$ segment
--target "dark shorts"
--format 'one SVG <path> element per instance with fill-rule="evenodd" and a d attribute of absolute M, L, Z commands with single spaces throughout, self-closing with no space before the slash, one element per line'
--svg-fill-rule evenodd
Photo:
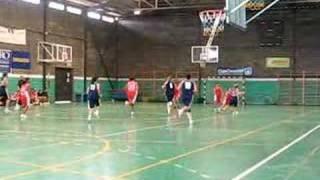
<path fill-rule="evenodd" d="M 4 87 L 0 87 L 0 97 L 1 101 L 5 102 L 5 101 L 9 100 L 7 99 L 9 98 L 5 88 Z"/>
<path fill-rule="evenodd" d="M 168 93 L 166 94 L 167 102 L 172 102 L 173 98 L 174 98 L 174 94 L 172 93 Z"/>
<path fill-rule="evenodd" d="M 192 97 L 183 97 L 182 100 L 183 105 L 186 106 L 190 106 L 192 103 Z"/>
<path fill-rule="evenodd" d="M 238 105 L 238 97 L 235 96 L 233 97 L 232 98 L 229 105 L 235 107 L 239 106 Z"/>
<path fill-rule="evenodd" d="M 89 99 L 89 106 L 90 108 L 99 107 L 100 105 L 99 99 Z"/>

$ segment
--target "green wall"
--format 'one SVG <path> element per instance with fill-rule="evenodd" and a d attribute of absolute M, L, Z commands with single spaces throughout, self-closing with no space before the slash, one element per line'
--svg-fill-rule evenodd
<path fill-rule="evenodd" d="M 246 92 L 245 93 L 245 98 L 247 103 L 250 104 L 276 104 L 278 100 L 279 96 L 279 84 L 277 80 L 263 79 L 244 79 L 246 80 L 238 79 L 215 79 L 211 80 L 203 81 L 203 85 L 202 89 L 204 90 L 202 94 L 203 98 L 205 95 L 207 103 L 212 103 L 213 101 L 213 88 L 216 84 L 220 84 L 224 90 L 225 91 L 229 88 L 233 86 L 234 84 L 238 84 L 242 91 Z M 206 88 L 203 87 L 206 86 Z"/>
<path fill-rule="evenodd" d="M 205 98 L 207 103 L 213 103 L 213 87 L 218 83 L 226 90 L 230 87 L 232 87 L 236 82 L 241 88 L 243 83 L 243 91 L 245 91 L 246 102 L 249 104 L 277 104 L 279 99 L 279 81 L 276 79 L 244 79 L 246 80 L 238 79 L 211 79 L 207 80 L 203 80 L 201 89 L 202 89 L 201 97 Z M 146 101 L 159 102 L 165 101 L 165 97 L 163 91 L 161 87 L 163 80 L 157 80 L 153 81 L 149 79 L 142 80 L 138 80 L 140 87 L 140 100 Z M 106 101 L 111 100 L 112 89 L 108 80 L 102 79 L 100 82 L 102 90 L 103 95 L 102 99 Z M 48 90 L 51 103 L 55 98 L 55 80 L 52 78 L 48 78 Z M 83 94 L 83 80 L 79 78 L 75 78 L 73 87 L 74 89 L 74 94 Z M 42 90 L 42 80 L 40 76 L 34 77 L 30 76 L 32 87 L 38 90 Z M 19 77 L 10 77 L 9 92 L 13 93 L 17 89 L 16 87 Z M 111 81 L 115 89 L 122 89 L 125 85 L 126 81 L 127 80 L 123 79 L 118 81 L 114 80 Z M 91 83 L 89 80 L 87 84 Z"/>
<path fill-rule="evenodd" d="M 103 100 L 111 100 L 111 88 L 110 83 L 106 80 L 100 80 L 103 96 Z M 55 98 L 55 79 L 51 78 L 48 78 L 47 82 L 47 86 L 49 95 L 49 98 L 50 102 L 53 102 Z M 73 89 L 74 99 L 76 94 L 82 94 L 83 92 L 83 80 L 81 79 L 77 79 L 77 77 L 74 81 L 73 85 Z M 30 80 L 33 89 L 40 90 L 42 89 L 42 78 L 38 77 L 34 77 L 32 76 L 31 75 Z M 13 76 L 9 77 L 9 93 L 14 93 L 17 89 L 17 83 L 19 79 L 19 77 L 11 77 Z M 111 82 L 113 83 L 115 87 L 119 87 L 118 83 L 115 81 Z M 87 82 L 88 86 L 90 82 L 90 80 L 89 79 Z"/>

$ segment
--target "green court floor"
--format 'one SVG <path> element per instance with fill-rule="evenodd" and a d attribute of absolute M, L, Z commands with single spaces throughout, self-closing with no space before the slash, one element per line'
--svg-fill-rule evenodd
<path fill-rule="evenodd" d="M 123 104 L 105 104 L 101 108 L 100 119 L 95 119 L 89 124 L 86 119 L 87 111 L 85 104 L 61 105 L 52 105 L 32 108 L 27 119 L 20 121 L 16 112 L 6 115 L 0 112 L 0 179 L 99 179 L 162 180 L 200 180 L 211 179 L 218 180 L 241 179 L 264 180 L 292 179 L 297 180 L 317 180 L 320 176 L 320 130 L 319 107 L 255 106 L 246 106 L 236 117 L 229 113 L 216 114 L 209 105 L 193 105 L 193 116 L 194 124 L 190 126 L 186 118 L 177 119 L 173 117 L 168 118 L 165 112 L 165 104 L 138 104 L 137 112 L 132 119 Z"/>

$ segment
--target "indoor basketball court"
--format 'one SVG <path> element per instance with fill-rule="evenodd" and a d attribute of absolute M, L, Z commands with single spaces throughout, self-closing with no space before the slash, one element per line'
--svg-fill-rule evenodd
<path fill-rule="evenodd" d="M 319 178 L 320 134 L 320 71 L 318 39 L 320 27 L 320 2 L 308 0 L 183 0 L 63 0 L 1 0 L 0 8 L 0 179 L 88 179 L 133 180 L 239 180 L 246 179 L 315 180 Z"/>

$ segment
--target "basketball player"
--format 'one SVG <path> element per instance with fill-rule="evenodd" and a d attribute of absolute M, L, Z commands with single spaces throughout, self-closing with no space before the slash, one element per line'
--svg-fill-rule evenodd
<path fill-rule="evenodd" d="M 185 111 L 190 123 L 191 125 L 193 122 L 192 120 L 191 107 L 193 99 L 194 93 L 197 92 L 196 84 L 192 81 L 191 80 L 191 76 L 189 73 L 186 77 L 186 79 L 182 81 L 179 85 L 179 89 L 181 90 L 182 94 L 181 93 L 181 98 L 183 105 L 183 107 L 182 108 L 178 110 L 178 116 L 181 117 L 181 116 Z"/>
<path fill-rule="evenodd" d="M 175 88 L 175 85 L 172 80 L 171 76 L 169 76 L 162 86 L 162 89 L 166 90 L 165 91 L 165 93 L 167 101 L 167 112 L 169 116 L 171 114 L 171 110 L 173 105 L 173 101 Z"/>
<path fill-rule="evenodd" d="M 9 109 L 9 103 L 10 103 L 8 91 L 8 86 L 9 80 L 8 82 L 8 77 L 7 73 L 3 73 L 2 78 L 1 76 L 0 87 L 0 93 L 1 101 L 4 103 L 5 107 L 5 113 L 9 113 L 10 112 Z"/>
<path fill-rule="evenodd" d="M 125 89 L 126 89 L 127 97 L 126 105 L 129 105 L 131 108 L 131 116 L 135 115 L 134 114 L 134 106 L 136 102 L 139 90 L 139 87 L 137 81 L 135 81 L 135 78 L 131 77 L 130 77 Z"/>
<path fill-rule="evenodd" d="M 231 90 L 230 93 L 232 97 L 230 104 L 230 107 L 232 107 L 233 115 L 237 115 L 238 113 L 238 105 L 240 92 L 239 87 L 236 83 Z"/>
<path fill-rule="evenodd" d="M 175 82 L 174 98 L 174 100 L 173 100 L 175 108 L 178 109 L 179 102 L 181 94 L 180 90 L 178 86 L 179 86 L 179 82 L 177 79 Z"/>
<path fill-rule="evenodd" d="M 224 100 L 222 100 L 223 94 L 223 90 L 220 86 L 219 84 L 215 84 L 217 85 L 215 86 L 213 91 L 214 95 L 214 102 L 216 109 L 217 112 L 220 112 L 221 111 L 221 107 L 223 103 L 222 101 Z"/>
<path fill-rule="evenodd" d="M 223 100 L 222 110 L 225 111 L 229 108 L 231 101 L 232 101 L 231 88 L 229 88 L 226 92 L 224 96 L 224 102 Z"/>
<path fill-rule="evenodd" d="M 21 119 L 25 119 L 27 116 L 26 114 L 30 107 L 30 87 L 29 78 L 27 78 L 22 82 L 21 87 L 19 91 L 19 99 L 21 107 L 23 108 L 22 111 L 21 116 L 20 114 Z"/>
<path fill-rule="evenodd" d="M 17 92 L 16 104 L 15 109 L 17 112 L 20 108 L 19 94 L 20 92 L 21 87 L 25 79 L 23 76 L 20 76 L 19 80 L 18 81 L 17 86 L 18 92 L 17 90 L 18 94 Z"/>
<path fill-rule="evenodd" d="M 88 121 L 91 121 L 92 117 L 93 112 L 94 114 L 98 119 L 99 115 L 100 97 L 101 96 L 100 85 L 97 81 L 98 81 L 98 77 L 93 77 L 87 91 L 88 95 L 88 111 L 89 109 L 88 117 Z"/>

